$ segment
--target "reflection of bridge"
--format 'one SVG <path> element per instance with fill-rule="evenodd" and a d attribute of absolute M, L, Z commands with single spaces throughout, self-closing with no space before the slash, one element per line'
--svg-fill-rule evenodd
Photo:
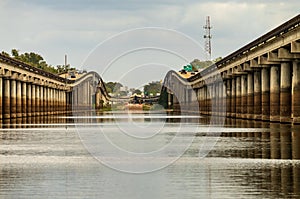
<path fill-rule="evenodd" d="M 179 74 L 171 70 L 165 78 L 163 92 L 168 94 L 165 103 L 174 108 L 189 111 L 199 107 L 200 114 L 224 116 L 238 118 L 261 120 L 280 122 L 289 122 L 300 123 L 300 25 L 300 15 L 297 16 L 257 39 L 231 54 L 204 70 L 188 78 L 184 78 Z"/>

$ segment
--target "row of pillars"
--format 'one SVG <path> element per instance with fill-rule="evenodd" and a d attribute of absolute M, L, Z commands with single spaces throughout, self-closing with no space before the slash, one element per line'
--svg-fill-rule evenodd
<path fill-rule="evenodd" d="M 223 81 L 215 82 L 204 86 L 195 90 L 199 103 L 200 113 L 209 115 L 212 114 L 226 115 L 228 117 L 259 120 L 288 123 L 300 123 L 300 63 L 295 61 L 296 62 L 283 62 L 279 65 L 274 65 L 254 68 L 250 71 L 244 71 L 239 74 L 233 74 L 231 78 L 224 79 Z"/>
<path fill-rule="evenodd" d="M 70 108 L 71 100 L 71 95 L 64 90 L 54 88 L 43 85 L 33 82 L 29 82 L 20 80 L 16 78 L 6 77 L 0 77 L 0 119 L 10 119 L 31 116 L 38 116 L 56 114 L 64 113 Z"/>

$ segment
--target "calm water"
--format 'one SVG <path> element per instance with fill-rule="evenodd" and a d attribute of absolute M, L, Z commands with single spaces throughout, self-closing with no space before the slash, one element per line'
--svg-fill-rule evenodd
<path fill-rule="evenodd" d="M 70 123 L 75 118 L 44 118 L 34 119 L 34 122 L 22 121 L 10 126 L 8 121 L 2 127 L 0 134 L 0 198 L 152 198 L 275 198 L 300 198 L 300 149 L 300 128 L 294 126 L 238 120 L 227 120 L 224 128 L 210 129 L 210 134 L 204 134 L 208 126 L 205 118 L 200 119 L 190 118 L 171 118 L 136 114 L 132 117 L 122 114 L 117 114 L 118 118 L 114 119 L 109 113 L 92 119 L 80 118 L 77 125 Z M 176 137 L 182 139 L 182 142 L 173 142 L 172 147 L 166 152 L 152 157 L 131 157 L 112 153 L 106 147 L 107 153 L 101 153 L 96 150 L 103 150 L 102 146 L 106 146 L 103 140 L 98 140 L 96 129 L 101 129 L 118 146 L 132 152 L 143 152 L 147 153 L 163 147 Z M 166 167 L 179 154 L 177 150 L 191 141 L 193 142 L 176 161 Z M 215 145 L 205 158 L 199 158 L 199 152 L 206 152 L 207 142 Z M 131 138 L 139 140 L 136 144 L 120 135 L 118 130 L 130 134 Z M 132 131 L 133 125 L 145 129 L 142 131 Z M 149 171 L 135 174 L 120 171 L 128 171 Z M 158 129 L 162 132 L 158 134 L 150 133 Z M 178 134 L 179 126 L 183 133 Z M 147 141 L 151 140 L 152 145 L 148 145 Z M 84 132 L 85 127 L 90 130 Z M 94 142 L 86 138 L 93 138 Z M 37 126 L 33 123 L 42 123 Z M 90 120 L 87 125 L 85 120 Z"/>

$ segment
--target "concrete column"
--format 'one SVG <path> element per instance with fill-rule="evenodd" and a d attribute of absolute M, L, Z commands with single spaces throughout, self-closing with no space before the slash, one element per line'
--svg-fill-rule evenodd
<path fill-rule="evenodd" d="M 34 116 L 36 115 L 36 86 L 37 85 L 33 84 L 31 86 L 31 115 Z"/>
<path fill-rule="evenodd" d="M 16 102 L 17 116 L 18 118 L 22 117 L 22 83 L 21 81 L 17 81 L 17 91 Z"/>
<path fill-rule="evenodd" d="M 58 102 L 58 109 L 59 111 L 57 112 L 61 113 L 62 109 L 61 98 L 61 90 L 58 90 L 57 92 L 58 98 L 57 96 Z"/>
<path fill-rule="evenodd" d="M 226 87 L 224 81 L 220 81 L 219 86 L 219 101 L 220 99 L 219 103 L 221 106 L 221 110 L 220 108 L 221 114 L 218 115 L 222 116 L 226 116 Z"/>
<path fill-rule="evenodd" d="M 16 81 L 15 79 L 11 79 L 10 92 L 10 100 L 11 118 L 16 118 L 16 114 L 17 106 L 16 108 L 17 103 L 16 99 L 17 89 L 16 91 L 17 86 L 16 85 Z"/>
<path fill-rule="evenodd" d="M 3 117 L 2 113 L 3 105 L 3 96 L 4 92 L 3 87 L 3 79 L 1 75 L 0 77 L 0 121 Z"/>
<path fill-rule="evenodd" d="M 47 115 L 48 110 L 47 106 L 48 100 L 48 87 L 44 86 L 43 93 L 43 109 L 44 115 Z"/>
<path fill-rule="evenodd" d="M 11 114 L 10 109 L 10 79 L 7 77 L 3 78 L 4 80 L 4 88 L 3 105 L 3 118 L 5 119 L 9 119 L 10 117 L 10 112 Z"/>
<path fill-rule="evenodd" d="M 236 118 L 241 118 L 241 77 L 239 76 L 237 77 L 236 78 Z"/>
<path fill-rule="evenodd" d="M 280 71 L 278 66 L 272 66 L 271 68 L 270 91 L 270 121 L 275 121 L 279 122 L 280 120 Z"/>
<path fill-rule="evenodd" d="M 58 112 L 58 96 L 57 89 L 54 89 L 54 97 L 53 95 L 54 99 L 54 106 L 55 114 L 59 113 Z"/>
<path fill-rule="evenodd" d="M 212 92 L 212 88 L 210 87 L 213 87 L 209 84 L 208 86 L 207 84 L 207 114 L 210 115 L 211 113 L 211 104 Z"/>
<path fill-rule="evenodd" d="M 218 111 L 219 106 L 218 105 L 218 97 L 217 90 L 218 86 L 215 81 L 212 85 L 212 94 L 211 109 L 212 115 L 216 115 L 216 114 Z"/>
<path fill-rule="evenodd" d="M 62 109 L 63 113 L 66 113 L 67 108 L 66 93 L 65 91 L 60 92 L 62 93 Z"/>
<path fill-rule="evenodd" d="M 233 77 L 231 80 L 231 88 L 232 86 L 231 95 L 231 117 L 235 118 L 236 116 L 236 79 Z"/>
<path fill-rule="evenodd" d="M 35 99 L 36 108 L 35 111 L 35 115 L 38 116 L 40 115 L 40 85 L 35 85 L 35 92 L 36 92 L 35 97 L 36 101 Z"/>
<path fill-rule="evenodd" d="M 247 93 L 248 95 L 247 86 L 248 86 L 247 79 L 247 75 L 241 75 L 241 117 L 243 118 L 247 118 Z"/>
<path fill-rule="evenodd" d="M 231 83 L 232 83 L 230 79 L 226 80 L 226 117 L 231 117 L 231 95 L 232 91 L 231 90 Z"/>
<path fill-rule="evenodd" d="M 294 63 L 293 61 L 293 71 L 292 88 L 292 92 L 293 90 L 292 97 L 292 109 L 293 123 L 300 123 L 300 63 L 299 61 L 295 61 Z"/>
<path fill-rule="evenodd" d="M 253 116 L 254 110 L 253 112 L 254 106 L 254 85 L 253 76 L 252 72 L 249 72 L 247 76 L 247 117 L 248 119 L 252 119 L 254 118 Z"/>
<path fill-rule="evenodd" d="M 291 67 L 290 63 L 286 62 L 282 63 L 281 62 L 280 70 L 281 68 L 280 77 L 280 121 L 283 122 L 291 122 L 291 112 L 292 112 L 291 108 L 292 98 L 291 100 L 292 84 L 292 76 Z"/>
<path fill-rule="evenodd" d="M 52 105 L 53 107 L 52 102 L 52 88 L 50 87 L 48 87 L 48 101 L 47 105 L 48 115 L 51 115 L 52 109 Z"/>
<path fill-rule="evenodd" d="M 44 115 L 44 87 L 42 84 L 40 87 L 40 115 Z"/>
<path fill-rule="evenodd" d="M 261 112 L 262 114 L 261 105 L 261 71 L 255 71 L 254 74 L 254 119 L 259 120 L 261 119 Z"/>
<path fill-rule="evenodd" d="M 172 107 L 172 98 L 171 93 L 168 92 L 168 109 L 171 109 Z"/>
<path fill-rule="evenodd" d="M 27 83 L 25 82 L 20 83 L 22 84 L 22 89 L 21 94 L 22 108 L 21 106 L 22 117 L 26 117 L 27 115 Z"/>
<path fill-rule="evenodd" d="M 208 114 L 208 92 L 207 85 L 205 85 L 204 88 L 204 114 Z"/>
<path fill-rule="evenodd" d="M 262 120 L 266 121 L 270 121 L 270 69 L 268 68 L 263 68 L 262 71 Z"/>
<path fill-rule="evenodd" d="M 32 110 L 31 106 L 32 100 L 32 95 L 31 93 L 32 87 L 31 83 L 28 82 L 27 85 L 27 87 L 26 92 L 27 90 L 26 97 L 26 103 L 27 107 L 26 105 L 27 109 L 26 107 L 27 111 L 26 112 L 28 117 L 32 116 Z"/>

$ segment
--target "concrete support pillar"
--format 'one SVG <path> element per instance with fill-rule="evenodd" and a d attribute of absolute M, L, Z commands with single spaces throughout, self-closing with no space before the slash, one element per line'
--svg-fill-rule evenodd
<path fill-rule="evenodd" d="M 1 75 L 0 78 L 0 119 L 4 118 L 3 117 L 2 113 L 3 105 L 3 96 L 4 92 L 3 87 L 3 79 Z"/>
<path fill-rule="evenodd" d="M 211 108 L 211 113 L 212 115 L 216 115 L 216 114 L 218 111 L 219 106 L 218 105 L 218 100 L 217 89 L 218 87 L 216 83 L 214 82 L 212 85 L 212 93 Z"/>
<path fill-rule="evenodd" d="M 283 122 L 291 122 L 291 112 L 292 112 L 291 108 L 292 98 L 291 100 L 292 82 L 292 76 L 291 67 L 290 63 L 286 62 L 282 63 L 281 62 L 280 70 L 281 68 L 280 77 L 280 121 Z"/>
<path fill-rule="evenodd" d="M 16 102 L 16 111 L 17 115 L 15 115 L 19 118 L 22 117 L 22 82 L 20 81 L 15 82 L 17 83 L 17 87 Z"/>
<path fill-rule="evenodd" d="M 22 108 L 21 106 L 22 117 L 26 117 L 27 115 L 27 82 L 22 82 L 21 84 L 22 88 L 21 94 Z"/>
<path fill-rule="evenodd" d="M 48 111 L 48 115 L 51 115 L 52 113 L 52 106 L 53 108 L 52 99 L 52 88 L 49 87 L 48 90 L 48 105 L 47 103 L 48 109 L 47 107 Z"/>
<path fill-rule="evenodd" d="M 57 93 L 57 89 L 54 89 L 54 94 L 53 98 L 54 104 L 54 113 L 57 114 L 58 112 L 58 98 L 57 100 L 58 96 Z"/>
<path fill-rule="evenodd" d="M 212 85 L 210 84 L 208 85 L 207 86 L 207 111 L 208 115 L 211 115 L 212 107 Z"/>
<path fill-rule="evenodd" d="M 204 114 L 208 114 L 208 90 L 206 84 L 204 87 Z"/>
<path fill-rule="evenodd" d="M 34 116 L 36 115 L 36 86 L 37 85 L 33 84 L 31 86 L 31 115 Z"/>
<path fill-rule="evenodd" d="M 16 118 L 16 111 L 17 109 L 16 104 L 17 106 L 16 99 L 16 87 L 17 89 L 16 85 L 16 81 L 15 79 L 11 79 L 10 84 L 11 82 L 10 89 L 10 102 L 11 116 L 9 117 L 14 118 Z"/>
<path fill-rule="evenodd" d="M 220 112 L 221 114 L 218 115 L 222 116 L 226 116 L 226 87 L 224 81 L 220 81 L 219 86 L 219 101 L 220 99 L 219 103 L 221 107 Z"/>
<path fill-rule="evenodd" d="M 67 103 L 66 92 L 64 91 L 62 91 L 62 101 L 63 105 L 62 109 L 63 113 L 66 113 L 67 107 Z M 174 100 L 173 101 L 174 103 Z"/>
<path fill-rule="evenodd" d="M 251 71 L 249 74 L 248 72 L 247 79 L 247 117 L 248 119 L 252 119 L 254 118 L 253 116 L 254 110 L 253 112 L 254 106 L 254 87 L 253 74 Z"/>
<path fill-rule="evenodd" d="M 40 115 L 44 115 L 44 87 L 42 84 L 40 87 Z"/>
<path fill-rule="evenodd" d="M 231 117 L 235 118 L 236 116 L 236 79 L 233 77 L 231 80 L 231 89 L 232 87 L 231 92 Z"/>
<path fill-rule="evenodd" d="M 279 122 L 280 120 L 280 71 L 278 66 L 272 66 L 271 69 L 271 73 L 270 78 L 271 76 L 270 83 L 270 121 L 275 121 Z"/>
<path fill-rule="evenodd" d="M 168 109 L 172 109 L 172 103 L 173 99 L 172 98 L 172 94 L 168 92 Z"/>
<path fill-rule="evenodd" d="M 236 78 L 236 118 L 241 118 L 241 77 L 239 76 L 237 77 Z"/>
<path fill-rule="evenodd" d="M 294 63 L 293 61 L 293 71 L 292 88 L 293 91 L 292 96 L 292 109 L 293 123 L 300 123 L 300 63 L 299 61 L 295 61 Z"/>
<path fill-rule="evenodd" d="M 241 117 L 243 118 L 247 118 L 247 93 L 248 95 L 247 86 L 248 86 L 247 79 L 247 75 L 241 75 Z"/>
<path fill-rule="evenodd" d="M 4 80 L 4 88 L 3 105 L 3 118 L 5 119 L 9 119 L 10 117 L 10 112 L 11 114 L 10 109 L 10 79 L 7 77 L 3 78 Z"/>
<path fill-rule="evenodd" d="M 231 85 L 232 81 L 229 79 L 227 80 L 226 81 L 226 117 L 231 117 L 231 99 L 232 101 L 231 96 L 232 93 L 231 88 L 232 88 Z"/>
<path fill-rule="evenodd" d="M 38 116 L 40 115 L 40 85 L 35 85 L 35 92 L 36 92 L 35 97 L 36 101 L 35 99 L 36 108 L 35 111 L 35 115 Z"/>
<path fill-rule="evenodd" d="M 27 89 L 26 89 L 27 91 L 26 96 L 27 100 L 26 98 L 27 111 L 26 112 L 28 117 L 32 116 L 32 107 L 31 109 L 32 103 L 32 97 L 31 90 L 32 92 L 32 87 L 31 83 L 28 82 L 27 85 Z"/>
<path fill-rule="evenodd" d="M 266 121 L 270 121 L 270 69 L 268 68 L 263 68 L 262 71 L 262 120 Z"/>
<path fill-rule="evenodd" d="M 261 71 L 255 71 L 254 74 L 254 119 L 259 120 L 261 119 L 261 112 L 262 114 L 261 105 Z"/>
<path fill-rule="evenodd" d="M 48 111 L 48 106 L 47 108 L 48 100 L 48 87 L 44 86 L 43 93 L 43 109 L 44 115 L 47 115 Z"/>

